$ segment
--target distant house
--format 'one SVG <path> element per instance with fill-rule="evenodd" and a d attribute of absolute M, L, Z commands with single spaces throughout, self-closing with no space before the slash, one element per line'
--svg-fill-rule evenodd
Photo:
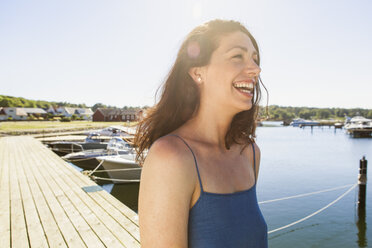
<path fill-rule="evenodd" d="M 0 114 L 0 120 L 7 120 L 10 118 L 13 120 L 27 120 L 28 115 L 27 114 L 24 109 L 24 108 L 9 107 L 5 107 L 1 109 Z"/>
<path fill-rule="evenodd" d="M 138 121 L 141 116 L 142 110 L 133 110 L 125 109 L 105 108 L 99 108 L 94 112 L 93 117 L 93 121 Z"/>
<path fill-rule="evenodd" d="M 64 107 L 60 107 L 56 109 L 57 114 L 58 114 L 62 115 L 66 117 L 70 117 L 75 114 L 76 116 L 81 118 L 81 117 L 86 120 L 88 120 L 92 118 L 93 112 L 90 108 L 80 108 Z"/>
<path fill-rule="evenodd" d="M 28 116 L 32 116 L 31 115 L 35 117 L 45 117 L 47 116 L 47 112 L 44 110 L 40 108 L 23 108 L 23 109 L 27 114 Z"/>
<path fill-rule="evenodd" d="M 106 108 L 98 108 L 94 113 L 92 117 L 92 120 L 95 121 L 109 121 L 108 117 L 110 112 L 111 112 L 112 109 Z"/>
<path fill-rule="evenodd" d="M 58 107 L 56 110 L 57 113 L 63 116 L 67 117 L 71 117 L 75 112 L 75 108 L 67 107 Z"/>
<path fill-rule="evenodd" d="M 92 118 L 93 112 L 90 108 L 79 108 L 75 110 L 75 114 L 80 117 L 85 118 L 83 119 L 88 120 Z"/>
<path fill-rule="evenodd" d="M 0 121 L 5 120 L 7 120 L 7 115 L 4 109 L 2 108 L 4 107 L 0 107 Z"/>
<path fill-rule="evenodd" d="M 58 115 L 57 110 L 58 109 L 52 106 L 50 106 L 47 110 L 46 108 L 46 112 L 51 114 L 54 115 Z"/>

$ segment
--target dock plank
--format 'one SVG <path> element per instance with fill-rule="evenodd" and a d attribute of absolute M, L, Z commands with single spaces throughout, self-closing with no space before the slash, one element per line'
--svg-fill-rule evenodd
<path fill-rule="evenodd" d="M 10 242 L 11 238 L 10 233 L 10 195 L 9 188 L 10 190 L 9 181 L 9 170 L 8 155 L 5 148 L 6 144 L 5 140 L 0 139 L 0 145 L 3 149 L 0 149 L 0 163 L 1 167 L 0 192 L 0 231 L 0 247 L 10 247 Z"/>
<path fill-rule="evenodd" d="M 70 220 L 73 224 L 88 247 L 104 247 L 103 243 L 91 227 L 96 224 L 97 225 L 102 225 L 98 222 L 92 223 L 91 218 L 92 212 L 86 211 L 87 207 L 79 201 L 75 195 L 71 194 L 71 189 L 65 185 L 59 185 L 59 179 L 57 179 L 55 173 L 50 173 L 50 171 L 45 165 L 41 167 L 40 173 L 48 183 L 55 192 L 56 195 L 61 204 L 61 206 L 66 213 L 68 217 L 64 219 L 58 221 L 59 225 L 61 228 L 62 232 L 66 231 L 63 221 Z M 53 166 L 53 164 L 49 160 L 48 165 Z M 70 234 L 73 231 L 69 231 Z M 106 235 L 110 235 L 108 232 Z"/>
<path fill-rule="evenodd" d="M 0 137 L 0 247 L 126 247 L 140 247 L 138 220 L 137 214 L 105 191 L 87 193 L 81 187 L 97 185 L 88 178 L 80 173 L 32 137 L 18 136 L 20 137 Z"/>
<path fill-rule="evenodd" d="M 94 198 L 98 204 L 100 204 L 107 212 L 112 218 L 116 220 L 119 225 L 120 225 L 132 235 L 136 240 L 140 240 L 140 235 L 139 230 L 137 226 L 133 225 L 133 222 L 128 218 L 124 215 L 109 202 L 98 194 L 98 192 L 88 193 L 94 196 L 95 194 Z"/>
<path fill-rule="evenodd" d="M 103 223 L 120 242 L 128 247 L 140 247 L 138 240 L 136 239 L 129 233 L 114 219 L 109 215 L 103 207 L 98 208 L 89 208 Z M 91 193 L 87 193 L 80 188 L 87 186 L 96 185 L 88 179 L 85 183 L 84 180 L 80 180 L 76 177 L 72 175 L 79 173 L 71 167 L 65 167 L 59 171 L 55 171 L 56 174 L 60 173 L 68 176 L 69 180 L 62 180 L 61 177 L 56 176 L 60 181 L 60 183 L 66 187 L 71 187 L 74 191 L 87 206 L 93 206 L 98 205 L 96 199 L 92 199 Z M 55 166 L 51 166 L 49 169 L 55 168 Z M 54 162 L 59 162 L 54 159 L 53 163 Z M 105 234 L 103 237 L 107 237 Z"/>
<path fill-rule="evenodd" d="M 72 201 L 75 206 L 79 206 L 79 212 L 83 215 L 85 219 L 89 224 L 91 228 L 95 231 L 97 235 L 106 246 L 111 247 L 124 247 L 115 237 L 104 225 L 100 219 L 94 211 L 97 207 L 97 205 L 89 203 L 88 204 L 80 197 L 83 196 L 88 197 L 84 191 L 79 187 L 68 183 L 75 177 L 69 174 L 64 173 L 63 169 L 58 171 L 51 169 L 55 168 L 53 159 L 51 161 L 49 162 L 51 166 L 47 167 L 48 173 L 58 175 L 54 177 L 57 184 L 62 188 L 71 188 L 68 192 L 65 191 L 67 197 Z"/>
<path fill-rule="evenodd" d="M 16 171 L 17 164 L 14 156 L 10 156 L 9 163 L 12 168 L 9 175 L 10 179 L 10 184 L 11 188 L 10 195 L 10 203 L 11 212 L 10 210 L 11 217 L 11 239 L 12 247 L 25 247 L 29 246 L 27 230 L 25 219 L 21 194 L 20 190 L 19 183 L 18 179 Z"/>
<path fill-rule="evenodd" d="M 98 191 L 89 193 L 91 195 L 97 195 L 93 199 L 101 205 L 104 204 L 108 204 L 107 207 L 115 207 L 111 210 L 117 214 L 119 213 L 115 211 L 120 211 L 120 215 L 124 215 L 126 217 L 123 221 L 127 223 L 126 228 L 130 225 L 131 229 L 130 233 L 133 234 L 136 239 L 139 240 L 139 229 L 138 216 L 135 212 L 118 201 L 115 197 L 110 194 L 108 194 L 104 191 Z M 88 186 L 92 186 L 97 185 L 87 177 L 73 177 L 73 180 L 77 180 L 76 183 L 79 187 Z M 74 170 L 73 173 L 79 173 Z M 108 211 L 109 215 L 112 211 Z"/>
<path fill-rule="evenodd" d="M 127 207 L 125 207 L 121 204 L 117 200 L 115 197 L 110 194 L 103 194 L 103 192 L 96 192 L 96 194 L 98 194 L 112 204 L 112 206 L 115 206 L 116 208 L 117 209 L 129 219 L 138 227 L 139 227 L 139 221 L 137 213 L 136 213 L 131 209 Z M 139 233 L 139 228 L 138 231 Z"/>
<path fill-rule="evenodd" d="M 43 193 L 45 200 L 49 207 L 55 221 L 63 238 L 68 246 L 73 247 L 85 247 L 86 245 L 82 240 L 79 233 L 76 230 L 71 220 L 79 222 L 78 216 L 74 216 L 72 218 L 68 216 L 69 211 L 66 211 L 67 207 L 63 206 L 70 204 L 63 201 L 65 201 L 63 192 L 58 192 L 58 188 L 53 185 L 53 182 L 50 177 L 45 177 L 43 173 L 43 168 L 40 168 L 40 162 L 35 160 L 31 154 L 28 158 L 32 165 L 24 168 L 26 172 L 26 174 L 31 175 L 35 178 L 39 187 L 43 189 Z"/>
<path fill-rule="evenodd" d="M 31 193 L 26 174 L 22 167 L 25 166 L 27 168 L 28 164 L 25 160 L 24 156 L 20 156 L 20 163 L 15 164 L 16 169 L 19 181 L 24 209 L 25 219 L 29 238 L 29 242 L 31 247 L 49 247 L 45 234 L 40 221 L 39 215 L 37 211 L 33 197 Z"/>
<path fill-rule="evenodd" d="M 58 226 L 55 221 L 53 213 L 50 208 L 44 196 L 43 188 L 41 188 L 37 181 L 34 174 L 27 170 L 27 178 L 30 189 L 33 196 L 36 208 L 39 214 L 39 218 L 44 230 L 44 234 L 47 239 L 49 247 L 67 247 L 67 244 L 66 244 L 62 234 L 61 234 Z M 8 146 L 14 150 L 16 146 L 21 155 L 23 153 L 22 144 L 23 143 L 15 142 L 13 144 Z M 32 168 L 38 164 L 33 164 L 30 160 L 29 166 L 24 166 L 27 168 Z M 12 236 L 17 236 L 17 233 L 12 232 Z"/>
<path fill-rule="evenodd" d="M 98 194 L 112 205 L 116 207 L 116 209 L 117 209 L 129 219 L 133 222 L 138 229 L 138 233 L 139 232 L 139 228 L 138 215 L 133 210 L 129 208 L 124 205 L 113 196 L 110 194 L 108 194 L 104 191 L 96 191 L 98 192 L 90 193 L 91 194 Z M 78 187 L 88 186 L 92 186 L 97 185 L 87 177 L 82 177 L 78 176 L 80 177 L 72 177 L 80 181 L 75 182 L 80 186 Z M 80 174 L 80 173 L 73 169 L 72 173 L 76 174 Z M 53 158 L 58 160 L 59 158 L 56 154 Z"/>

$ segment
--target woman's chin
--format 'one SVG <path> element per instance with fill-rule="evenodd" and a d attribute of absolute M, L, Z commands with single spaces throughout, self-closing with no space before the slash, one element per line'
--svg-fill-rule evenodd
<path fill-rule="evenodd" d="M 249 103 L 240 104 L 242 105 L 240 107 L 241 111 L 239 112 L 243 111 L 247 111 L 252 109 L 253 105 L 250 101 Z"/>
<path fill-rule="evenodd" d="M 240 105 L 235 107 L 233 113 L 234 111 L 233 115 L 235 115 L 242 112 L 247 111 L 252 109 L 253 105 L 254 104 L 247 104 L 243 105 Z"/>

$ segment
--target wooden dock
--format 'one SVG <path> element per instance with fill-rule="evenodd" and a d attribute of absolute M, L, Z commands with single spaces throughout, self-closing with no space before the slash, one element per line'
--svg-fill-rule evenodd
<path fill-rule="evenodd" d="M 31 135 L 32 137 L 37 138 L 55 137 L 61 136 L 76 135 L 83 135 L 85 138 L 87 135 L 91 130 L 80 130 L 78 131 L 60 132 L 49 132 L 47 133 L 43 132 L 36 134 Z"/>
<path fill-rule="evenodd" d="M 140 247 L 138 219 L 137 214 L 86 177 L 81 174 L 34 138 L 23 136 L 7 137 L 0 138 L 0 247 Z"/>
<path fill-rule="evenodd" d="M 38 140 L 44 143 L 49 143 L 61 141 L 79 142 L 84 142 L 87 136 L 79 135 L 67 135 L 65 136 L 61 136 L 45 137 L 41 137 L 35 138 Z"/>

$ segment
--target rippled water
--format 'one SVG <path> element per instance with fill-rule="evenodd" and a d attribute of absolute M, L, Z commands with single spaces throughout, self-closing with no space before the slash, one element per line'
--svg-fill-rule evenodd
<path fill-rule="evenodd" d="M 258 200 L 262 201 L 316 191 L 356 183 L 358 175 L 359 160 L 364 156 L 372 162 L 372 138 L 359 139 L 351 138 L 342 130 L 325 127 L 321 128 L 316 127 L 303 129 L 290 127 L 262 127 L 257 130 L 257 142 L 261 149 L 261 166 L 259 180 L 257 187 Z M 357 222 L 358 218 L 355 203 L 357 199 L 358 186 L 339 201 L 322 212 L 296 225 L 269 235 L 269 247 L 276 247 L 368 247 L 368 240 L 372 248 L 372 226 L 368 230 L 368 224 L 372 225 L 371 213 L 372 211 L 371 182 L 367 188 L 366 224 L 367 230 L 363 232 L 363 224 L 358 228 Z M 263 204 L 259 204 L 267 222 L 270 231 L 298 220 L 326 206 L 349 188 L 344 188 L 338 190 L 309 196 Z"/>

